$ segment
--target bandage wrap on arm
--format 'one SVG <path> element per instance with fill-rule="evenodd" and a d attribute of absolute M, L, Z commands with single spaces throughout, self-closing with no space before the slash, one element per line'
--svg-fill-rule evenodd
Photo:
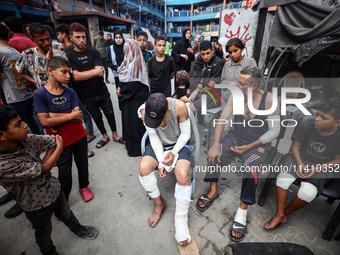
<path fill-rule="evenodd" d="M 265 133 L 259 138 L 263 144 L 269 143 L 270 142 L 278 136 L 280 132 L 280 116 L 278 115 L 274 115 L 276 116 L 269 116 L 267 117 L 268 121 L 268 131 Z"/>
<path fill-rule="evenodd" d="M 148 127 L 144 124 L 146 128 L 147 133 L 148 132 L 150 143 L 155 154 L 158 162 L 159 162 L 159 167 L 164 167 L 162 163 L 164 156 L 163 145 L 157 133 L 156 129 L 150 128 Z"/>
<path fill-rule="evenodd" d="M 171 150 L 174 155 L 176 156 L 179 152 L 186 144 L 190 138 L 191 132 L 191 127 L 190 120 L 189 117 L 186 121 L 179 123 L 180 131 L 181 133 L 173 149 Z"/>

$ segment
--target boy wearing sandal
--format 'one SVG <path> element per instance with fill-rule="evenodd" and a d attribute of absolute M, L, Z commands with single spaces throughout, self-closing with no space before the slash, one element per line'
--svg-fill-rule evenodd
<path fill-rule="evenodd" d="M 62 85 L 68 83 L 70 79 L 70 65 L 68 61 L 61 57 L 52 57 L 48 64 L 47 70 L 50 78 L 48 83 L 43 87 L 36 90 L 34 94 L 34 107 L 40 122 L 46 130 L 47 134 L 52 135 L 60 135 L 64 141 L 64 149 L 58 160 L 57 165 L 59 170 L 58 177 L 62 187 L 66 200 L 68 201 L 72 186 L 72 159 L 73 155 L 78 171 L 79 191 L 84 201 L 88 203 L 94 196 L 92 192 L 88 187 L 89 183 L 88 165 L 87 144 L 86 132 L 81 122 L 82 116 L 79 106 L 79 98 L 74 90 Z"/>
<path fill-rule="evenodd" d="M 220 170 L 223 166 L 227 166 L 236 156 L 241 158 L 244 162 L 243 167 L 243 173 L 242 186 L 240 200 L 240 205 L 237 211 L 229 233 L 229 238 L 233 241 L 238 242 L 243 240 L 246 229 L 247 206 L 256 203 L 255 197 L 258 179 L 257 172 L 265 162 L 270 149 L 270 141 L 278 136 L 280 129 L 280 121 L 270 121 L 271 125 L 267 125 L 266 119 L 279 119 L 279 107 L 273 113 L 267 116 L 263 115 L 255 115 L 248 109 L 247 94 L 248 88 L 252 88 L 252 98 L 254 108 L 260 110 L 266 110 L 271 109 L 273 98 L 272 94 L 258 88 L 262 77 L 261 70 L 255 67 L 248 66 L 243 69 L 240 74 L 236 86 L 244 93 L 244 115 L 234 115 L 232 130 L 225 136 L 221 139 L 225 124 L 220 124 L 216 125 L 214 142 L 207 155 L 207 161 L 210 166 L 220 166 Z M 210 182 L 210 190 L 206 195 L 202 195 L 197 203 L 197 209 L 201 211 L 207 210 L 219 195 L 217 183 L 221 172 L 209 172 L 206 173 L 205 182 Z M 231 96 L 219 119 L 228 120 L 233 111 L 233 96 Z M 261 121 L 265 124 L 261 127 L 250 127 L 249 120 Z"/>
<path fill-rule="evenodd" d="M 157 180 L 154 171 L 158 166 L 159 177 L 165 177 L 167 173 L 174 169 L 177 182 L 175 188 L 176 207 L 175 216 L 175 238 L 179 245 L 183 246 L 189 244 L 191 240 L 188 224 L 188 211 L 191 200 L 191 186 L 189 173 L 190 163 L 190 151 L 187 144 L 190 138 L 191 129 L 187 106 L 182 101 L 172 98 L 166 98 L 163 93 L 155 93 L 150 95 L 146 103 L 138 109 L 138 115 L 143 121 L 149 136 L 150 144 L 146 149 L 140 163 L 139 174 L 139 178 L 142 185 L 149 195 L 155 201 L 155 207 L 148 219 L 149 226 L 155 227 L 159 220 L 166 203 L 161 195 L 157 185 Z"/>

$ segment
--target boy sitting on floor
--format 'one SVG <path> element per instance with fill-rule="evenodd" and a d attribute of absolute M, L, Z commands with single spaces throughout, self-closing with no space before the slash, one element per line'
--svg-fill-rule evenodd
<path fill-rule="evenodd" d="M 319 104 L 318 111 L 314 122 L 304 124 L 302 128 L 295 131 L 293 138 L 294 141 L 291 148 L 292 154 L 289 154 L 283 165 L 291 172 L 282 172 L 278 175 L 276 185 L 277 214 L 269 221 L 265 223 L 265 229 L 273 229 L 279 224 L 287 222 L 287 216 L 293 212 L 305 206 L 313 200 L 317 195 L 322 193 L 325 184 L 329 181 L 332 176 L 331 170 L 339 168 L 340 160 L 340 130 L 338 126 L 340 125 L 340 98 L 331 98 Z M 297 178 L 299 178 L 301 185 L 296 196 L 289 205 L 285 208 L 289 187 Z"/>
<path fill-rule="evenodd" d="M 17 197 L 17 201 L 25 213 L 27 218 L 35 229 L 35 237 L 42 254 L 58 254 L 50 236 L 52 228 L 51 219 L 53 212 L 76 236 L 88 239 L 93 239 L 97 236 L 98 231 L 95 227 L 83 226 L 80 224 L 70 209 L 60 186 L 58 179 L 51 175 L 50 171 L 57 161 L 63 150 L 63 139 L 59 136 L 55 136 L 34 135 L 28 134 L 28 125 L 21 120 L 16 111 L 9 107 L 0 105 L 0 185 L 3 185 L 9 192 L 13 192 Z M 40 159 L 40 154 L 47 151 L 43 159 Z"/>

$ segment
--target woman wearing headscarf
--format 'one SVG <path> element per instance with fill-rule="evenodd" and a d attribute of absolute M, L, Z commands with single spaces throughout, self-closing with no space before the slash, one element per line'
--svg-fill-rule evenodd
<path fill-rule="evenodd" d="M 113 44 L 108 48 L 107 52 L 108 52 L 106 59 L 107 64 L 112 70 L 114 76 L 116 88 L 118 88 L 119 83 L 119 79 L 117 71 L 118 67 L 120 66 L 124 59 L 124 53 L 123 48 L 125 40 L 124 39 L 121 31 L 117 31 L 114 33 L 114 37 Z"/>
<path fill-rule="evenodd" d="M 141 140 L 145 132 L 145 128 L 141 119 L 138 118 L 137 111 L 140 105 L 142 105 L 147 99 L 149 95 L 149 88 L 148 77 L 145 62 L 140 48 L 136 40 L 128 39 L 124 45 L 124 53 L 125 57 L 118 70 L 119 78 L 119 85 L 116 92 L 120 103 L 122 115 L 122 121 L 123 137 L 128 154 L 131 157 L 141 156 L 141 145 L 140 147 Z"/>
<path fill-rule="evenodd" d="M 191 47 L 190 41 L 191 33 L 190 29 L 184 29 L 182 33 L 182 37 L 183 37 L 175 46 L 172 52 L 172 56 L 174 60 L 175 64 L 175 73 L 176 71 L 175 78 L 178 71 L 183 70 L 187 71 L 189 74 L 191 66 L 191 62 L 195 60 L 195 56 Z M 176 88 L 179 86 L 176 82 Z"/>

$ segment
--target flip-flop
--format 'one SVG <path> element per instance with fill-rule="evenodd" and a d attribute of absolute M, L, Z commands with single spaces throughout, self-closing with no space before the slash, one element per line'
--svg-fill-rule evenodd
<path fill-rule="evenodd" d="M 121 144 L 125 144 L 124 143 L 123 137 L 121 137 L 117 140 L 112 139 L 116 142 Z"/>
<path fill-rule="evenodd" d="M 93 151 L 89 150 L 87 154 L 88 158 L 93 157 L 95 154 Z"/>
<path fill-rule="evenodd" d="M 97 137 L 94 135 L 87 138 L 87 143 L 89 143 L 95 139 Z"/>
<path fill-rule="evenodd" d="M 110 138 L 107 142 L 103 140 L 101 140 L 96 144 L 96 148 L 99 149 L 105 146 L 110 140 Z"/>
<path fill-rule="evenodd" d="M 206 195 L 205 194 L 203 195 L 199 198 L 197 202 L 196 207 L 199 211 L 204 211 L 208 209 L 219 196 L 219 194 L 213 199 L 211 199 Z M 204 208 L 200 207 L 199 202 L 200 200 L 205 206 Z"/>
<path fill-rule="evenodd" d="M 238 222 L 234 221 L 229 230 L 229 236 L 230 240 L 234 241 L 235 242 L 239 242 L 243 240 L 246 233 L 246 226 Z M 232 231 L 234 231 L 242 235 L 240 238 L 235 238 L 237 237 L 232 236 Z"/>

